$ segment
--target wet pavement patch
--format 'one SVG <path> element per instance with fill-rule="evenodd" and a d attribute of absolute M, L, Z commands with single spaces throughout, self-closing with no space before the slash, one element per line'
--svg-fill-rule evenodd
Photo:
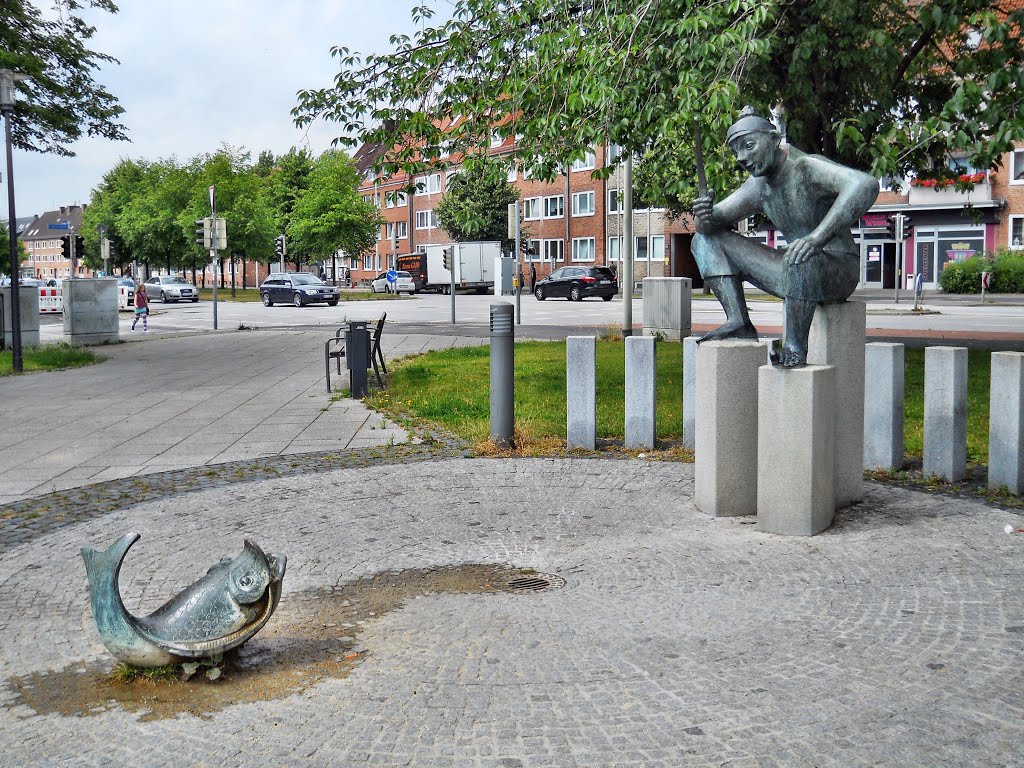
<path fill-rule="evenodd" d="M 403 606 L 407 600 L 430 594 L 503 593 L 525 595 L 565 586 L 561 577 L 503 565 L 469 564 L 460 566 L 387 572 L 320 590 L 285 594 L 271 622 L 251 642 L 224 657 L 221 678 L 210 682 L 200 673 L 187 680 L 151 680 L 141 676 L 127 683 L 112 676 L 113 660 L 89 665 L 77 664 L 59 671 L 12 677 L 7 683 L 16 695 L 7 708 L 26 706 L 39 715 L 91 716 L 117 708 L 140 714 L 140 720 L 161 720 L 187 713 L 202 718 L 233 705 L 285 698 L 308 689 L 325 679 L 341 679 L 373 652 L 356 640 L 367 623 Z M 518 586 L 525 580 L 546 583 L 534 588 Z"/>

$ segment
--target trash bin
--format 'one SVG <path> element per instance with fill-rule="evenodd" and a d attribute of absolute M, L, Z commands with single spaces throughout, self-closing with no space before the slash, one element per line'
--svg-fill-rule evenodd
<path fill-rule="evenodd" d="M 370 335 L 366 321 L 350 321 L 346 336 L 346 365 L 350 372 L 350 389 L 352 398 L 363 398 L 368 392 L 368 370 L 372 364 L 370 340 Z"/>

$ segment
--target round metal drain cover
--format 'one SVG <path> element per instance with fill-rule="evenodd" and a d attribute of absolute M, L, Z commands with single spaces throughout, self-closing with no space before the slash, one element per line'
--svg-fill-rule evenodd
<path fill-rule="evenodd" d="M 515 577 L 507 582 L 507 588 L 512 591 L 521 591 L 536 592 L 559 588 L 565 586 L 565 581 L 560 577 L 549 574 L 532 574 Z"/>

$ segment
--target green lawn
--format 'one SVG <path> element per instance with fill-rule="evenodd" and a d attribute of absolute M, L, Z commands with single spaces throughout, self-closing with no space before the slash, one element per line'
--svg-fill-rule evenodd
<path fill-rule="evenodd" d="M 23 370 L 27 372 L 57 370 L 94 364 L 106 359 L 96 355 L 90 350 L 62 343 L 54 345 L 23 347 L 22 354 Z M 0 376 L 13 375 L 13 352 L 8 349 L 0 353 Z"/>
<path fill-rule="evenodd" d="M 392 367 L 388 390 L 373 396 L 373 407 L 434 423 L 477 445 L 489 437 L 489 347 L 470 347 L 434 352 L 399 361 Z M 565 342 L 528 342 L 515 345 L 515 401 L 516 427 L 529 442 L 548 447 L 564 446 L 566 435 L 565 390 Z M 597 341 L 597 439 L 622 440 L 624 436 L 624 343 L 620 340 Z M 682 345 L 672 343 L 657 344 L 657 439 L 668 444 L 680 441 L 682 432 Z M 968 461 L 984 464 L 987 460 L 990 352 L 970 351 L 969 360 Z M 905 392 L 906 455 L 920 457 L 923 445 L 923 381 L 924 355 L 922 350 L 906 350 Z"/>

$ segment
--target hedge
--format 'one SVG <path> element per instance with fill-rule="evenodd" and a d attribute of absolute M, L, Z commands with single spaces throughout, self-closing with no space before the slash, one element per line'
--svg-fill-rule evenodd
<path fill-rule="evenodd" d="M 939 282 L 941 289 L 946 293 L 968 294 L 981 292 L 981 272 L 986 271 L 992 272 L 991 286 L 989 290 L 994 293 L 1024 293 L 1024 254 L 1003 250 L 990 257 L 977 256 L 961 261 L 948 263 L 942 271 Z"/>

